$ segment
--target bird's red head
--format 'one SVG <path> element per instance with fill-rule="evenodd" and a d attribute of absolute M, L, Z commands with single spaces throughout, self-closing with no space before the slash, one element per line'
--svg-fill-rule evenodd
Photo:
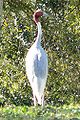
<path fill-rule="evenodd" d="M 43 15 L 43 13 L 41 9 L 38 9 L 38 11 L 37 9 L 33 15 L 33 19 L 37 25 L 38 21 L 39 23 L 39 17 Z"/>

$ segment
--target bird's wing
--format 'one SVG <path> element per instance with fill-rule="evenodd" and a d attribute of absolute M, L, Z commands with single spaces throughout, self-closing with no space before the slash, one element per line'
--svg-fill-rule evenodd
<path fill-rule="evenodd" d="M 35 86 L 38 86 L 34 88 L 37 88 L 40 93 L 41 91 L 41 95 L 42 94 L 45 86 L 47 77 L 48 69 L 47 57 L 45 53 L 43 51 L 43 54 L 39 54 L 41 53 L 35 55 L 34 63 L 33 67 L 34 65 L 33 69 L 34 67 L 34 77 L 35 75 L 34 80 Z M 38 79 L 35 79 L 36 78 Z M 35 81 L 36 80 L 38 81 Z"/>
<path fill-rule="evenodd" d="M 36 76 L 42 79 L 44 79 L 47 75 L 47 65 L 48 67 L 47 62 L 47 58 L 46 54 L 42 54 L 40 53 L 35 55 L 34 64 L 34 72 Z"/>
<path fill-rule="evenodd" d="M 46 81 L 48 70 L 48 66 L 47 57 L 45 51 L 42 49 L 38 49 L 40 50 L 34 50 L 28 51 L 30 52 L 27 54 L 26 61 L 26 69 L 28 78 L 30 83 L 32 87 L 32 89 L 36 89 L 35 92 L 36 90 L 37 92 L 37 88 L 39 92 L 42 88 L 42 92 L 45 86 L 46 82 Z M 33 55 L 32 52 L 32 51 L 33 51 Z"/>

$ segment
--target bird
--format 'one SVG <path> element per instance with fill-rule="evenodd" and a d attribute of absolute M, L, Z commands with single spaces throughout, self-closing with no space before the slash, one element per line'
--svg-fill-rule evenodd
<path fill-rule="evenodd" d="M 40 9 L 39 9 L 35 11 L 33 15 L 33 19 L 35 23 L 37 26 L 38 31 L 37 36 L 34 43 L 33 44 L 30 48 L 25 58 L 26 70 L 27 77 L 30 83 L 32 90 L 33 94 L 34 106 L 36 106 L 38 104 L 44 106 L 44 91 L 46 84 L 48 73 L 48 57 L 44 49 L 42 48 L 41 43 L 42 31 L 41 27 L 41 23 L 39 22 L 39 18 L 42 16 L 47 16 L 47 14 Z"/>

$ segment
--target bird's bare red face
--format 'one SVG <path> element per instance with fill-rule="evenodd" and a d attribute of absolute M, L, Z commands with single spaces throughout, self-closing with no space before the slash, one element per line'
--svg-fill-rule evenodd
<path fill-rule="evenodd" d="M 37 10 L 34 14 L 33 17 L 33 21 L 34 19 L 35 23 L 38 23 L 39 21 L 39 17 L 43 15 L 43 12 L 41 10 Z"/>

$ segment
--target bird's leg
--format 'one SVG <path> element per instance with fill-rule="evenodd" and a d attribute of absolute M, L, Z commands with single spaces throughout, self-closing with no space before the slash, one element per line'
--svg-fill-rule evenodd
<path fill-rule="evenodd" d="M 41 98 L 42 106 L 43 108 L 44 105 L 44 96 L 43 94 Z"/>
<path fill-rule="evenodd" d="M 35 107 L 36 105 L 36 98 L 35 94 L 33 94 L 34 104 Z"/>

